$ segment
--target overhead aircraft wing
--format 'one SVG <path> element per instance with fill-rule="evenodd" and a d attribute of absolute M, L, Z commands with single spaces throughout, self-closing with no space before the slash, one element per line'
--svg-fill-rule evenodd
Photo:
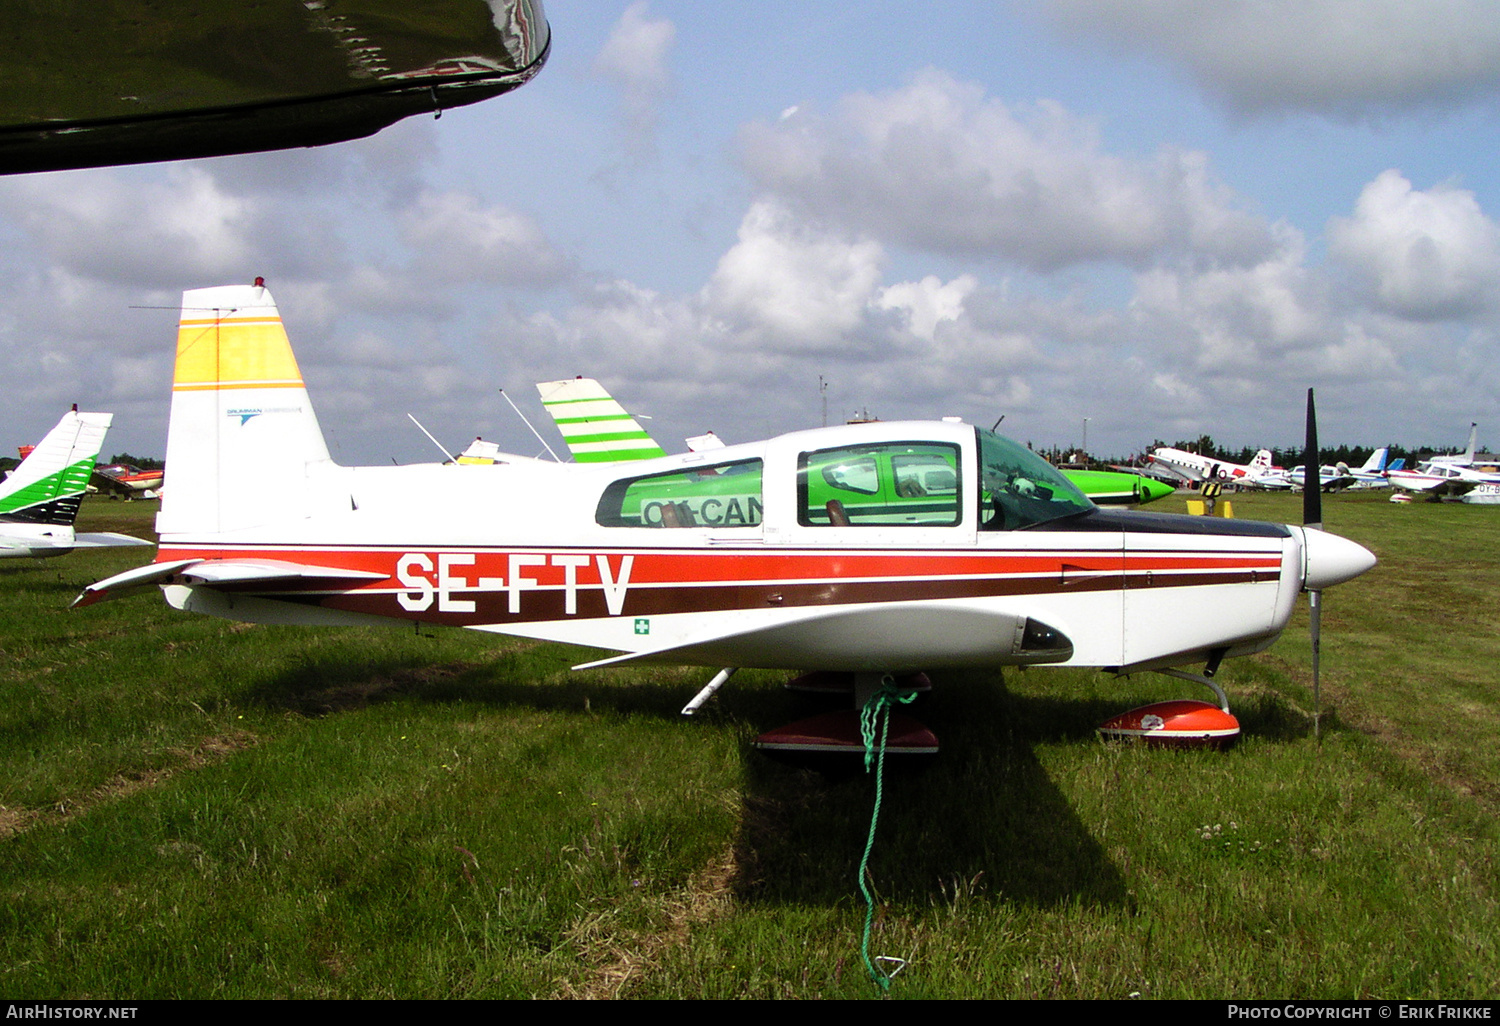
<path fill-rule="evenodd" d="M 386 579 L 386 575 L 376 572 L 306 565 L 277 560 L 212 560 L 188 559 L 151 564 L 127 571 L 87 587 L 72 603 L 73 607 L 87 606 L 152 584 L 163 584 L 179 575 L 186 583 L 214 586 L 296 580 L 312 580 L 353 583 Z"/>
<path fill-rule="evenodd" d="M 211 156 L 332 143 L 367 136 L 405 117 L 468 104 L 514 90 L 540 71 L 551 44 L 541 0 L 431 0 L 407 5 L 380 0 L 308 0 L 268 3 L 145 4 L 100 0 L 87 4 L 33 3 L 7 6 L 4 31 L 0 33 L 0 173 L 33 172 Z"/>
<path fill-rule="evenodd" d="M 793 669 L 811 664 L 830 670 L 901 670 L 975 664 L 1010 665 L 1066 661 L 1072 654 L 1073 644 L 1059 632 L 1027 617 L 959 604 L 893 603 L 832 609 L 808 607 L 806 615 L 789 623 L 783 617 L 763 626 L 707 634 L 679 644 L 621 655 L 574 666 L 583 669 L 639 663 L 692 662 Z"/>

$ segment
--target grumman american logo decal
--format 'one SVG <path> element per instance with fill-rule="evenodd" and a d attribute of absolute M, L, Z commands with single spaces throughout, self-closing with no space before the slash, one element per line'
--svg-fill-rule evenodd
<path fill-rule="evenodd" d="M 303 412 L 302 407 L 274 407 L 268 408 L 262 407 L 260 408 L 237 408 L 226 411 L 226 416 L 239 418 L 241 427 L 252 418 L 266 414 L 278 414 L 282 413 L 299 414 Z"/>

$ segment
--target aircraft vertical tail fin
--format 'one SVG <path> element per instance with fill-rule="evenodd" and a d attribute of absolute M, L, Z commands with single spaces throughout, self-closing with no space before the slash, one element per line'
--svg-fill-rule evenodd
<path fill-rule="evenodd" d="M 593 378 L 579 378 L 537 384 L 544 408 L 554 419 L 575 461 L 581 463 L 626 461 L 665 456 L 665 452 L 627 411 Z"/>
<path fill-rule="evenodd" d="M 110 413 L 78 413 L 76 408 L 67 413 L 0 486 L 0 517 L 13 521 L 68 526 L 73 524 L 112 419 Z"/>
<path fill-rule="evenodd" d="M 1374 451 L 1360 469 L 1361 473 L 1381 473 L 1386 469 L 1385 464 L 1389 454 L 1389 447 L 1382 447 Z"/>
<path fill-rule="evenodd" d="M 281 318 L 269 291 L 258 278 L 255 285 L 220 287 L 185 291 L 179 328 L 166 458 L 171 475 L 158 523 L 159 533 L 197 535 L 225 533 L 303 518 L 312 511 L 309 478 L 332 463 Z"/>

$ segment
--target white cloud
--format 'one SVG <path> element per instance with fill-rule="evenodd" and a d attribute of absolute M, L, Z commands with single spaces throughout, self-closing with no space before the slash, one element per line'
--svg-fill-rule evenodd
<path fill-rule="evenodd" d="M 451 285 L 482 283 L 545 287 L 560 282 L 570 270 L 568 262 L 553 247 L 538 224 L 531 218 L 499 205 L 485 205 L 476 197 L 463 192 L 424 192 L 413 207 L 399 215 L 402 240 L 414 250 L 415 272 L 420 279 Z"/>
<path fill-rule="evenodd" d="M 226 191 L 209 171 L 197 164 L 170 165 L 159 177 L 136 171 L 91 171 L 9 178 L 0 183 L 0 214 L 20 227 L 33 244 L 58 265 L 81 277 L 127 286 L 164 287 L 219 277 L 237 281 L 263 259 L 254 237 L 263 206 L 256 199 Z"/>
<path fill-rule="evenodd" d="M 1211 3 L 1192 0 L 1032 0 L 1045 16 L 1066 33 L 1098 38 L 1127 49 L 1142 51 L 1184 68 L 1198 85 L 1240 114 L 1305 110 L 1342 117 L 1463 102 L 1494 93 L 1500 85 L 1500 8 L 1490 0 L 1223 0 Z"/>
<path fill-rule="evenodd" d="M 1335 218 L 1329 225 L 1330 253 L 1353 267 L 1370 286 L 1379 305 L 1394 313 L 1418 320 L 1456 318 L 1494 309 L 1500 284 L 1500 227 L 1482 211 L 1473 193 L 1445 183 L 1426 191 L 1417 190 L 1397 171 L 1388 169 L 1363 188 L 1352 218 Z"/>
<path fill-rule="evenodd" d="M 741 159 L 754 181 L 800 212 L 837 221 L 846 230 L 921 249 L 965 256 L 997 257 L 1044 271 L 1096 259 L 1145 265 L 1163 251 L 1193 249 L 1204 258 L 1240 262 L 1258 259 L 1272 247 L 1267 226 L 1238 208 L 1229 189 L 1212 181 L 1203 155 L 1166 150 L 1154 160 L 1134 161 L 1104 153 L 1095 125 L 1050 102 L 1017 109 L 936 69 L 927 69 L 902 88 L 879 95 L 857 94 L 844 98 L 833 117 L 818 117 L 804 112 L 772 123 L 756 122 L 740 132 Z"/>
<path fill-rule="evenodd" d="M 956 322 L 964 314 L 964 300 L 977 287 L 977 280 L 971 275 L 966 274 L 945 284 L 935 276 L 926 276 L 921 281 L 899 283 L 880 290 L 876 305 L 882 309 L 903 311 L 910 330 L 916 335 L 929 341 L 933 340 L 939 324 L 943 322 Z"/>
<path fill-rule="evenodd" d="M 1301 235 L 1284 229 L 1281 247 L 1272 257 L 1250 267 L 1206 269 L 1158 267 L 1139 275 L 1133 310 L 1198 373 L 1219 374 L 1259 370 L 1286 351 L 1313 348 L 1329 341 L 1330 324 L 1320 279 L 1306 269 Z"/>
<path fill-rule="evenodd" d="M 829 348 L 844 344 L 861 323 L 879 281 L 884 254 L 878 244 L 868 240 L 850 241 L 800 223 L 774 201 L 755 202 L 743 219 L 736 243 L 721 259 L 704 293 L 716 315 L 749 332 L 764 344 L 779 349 Z"/>
<path fill-rule="evenodd" d="M 635 147 L 652 147 L 657 117 L 657 106 L 670 90 L 671 80 L 668 59 L 676 34 L 674 23 L 664 18 L 651 18 L 646 0 L 638 0 L 626 9 L 593 62 L 594 72 L 622 89 L 625 118 Z"/>

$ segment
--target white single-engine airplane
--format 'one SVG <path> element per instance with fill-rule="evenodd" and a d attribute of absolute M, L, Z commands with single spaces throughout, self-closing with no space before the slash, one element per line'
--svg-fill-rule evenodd
<path fill-rule="evenodd" d="M 1387 474 L 1388 482 L 1395 488 L 1404 492 L 1428 495 L 1434 502 L 1446 497 L 1463 496 L 1479 487 L 1500 485 L 1500 476 L 1473 468 L 1477 437 L 1477 424 L 1472 424 L 1465 452 L 1459 454 L 1433 457 L 1420 463 L 1412 470 L 1392 469 Z"/>
<path fill-rule="evenodd" d="M 167 453 L 175 483 L 163 498 L 156 562 L 87 587 L 74 604 L 86 605 L 136 586 L 160 584 L 173 607 L 240 620 L 296 624 L 382 624 L 415 620 L 588 646 L 621 653 L 583 666 L 647 663 L 889 673 L 951 667 L 1046 664 L 1144 670 L 1208 663 L 1265 649 L 1279 636 L 1301 591 L 1327 588 L 1369 570 L 1375 556 L 1354 542 L 1307 527 L 1097 508 L 1044 461 L 1016 443 L 964 423 L 883 422 L 796 432 L 766 441 L 634 462 L 571 466 L 511 456 L 491 465 L 337 466 L 331 459 L 271 294 L 258 284 L 187 291 L 179 330 Z M 838 495 L 868 496 L 877 467 L 927 489 L 923 502 L 843 503 Z"/>
<path fill-rule="evenodd" d="M 115 533 L 76 533 L 73 526 L 113 415 L 106 413 L 79 413 L 75 408 L 64 415 L 59 422 L 0 485 L 0 558 L 45 557 L 63 555 L 76 548 L 152 544 L 146 540 Z"/>

